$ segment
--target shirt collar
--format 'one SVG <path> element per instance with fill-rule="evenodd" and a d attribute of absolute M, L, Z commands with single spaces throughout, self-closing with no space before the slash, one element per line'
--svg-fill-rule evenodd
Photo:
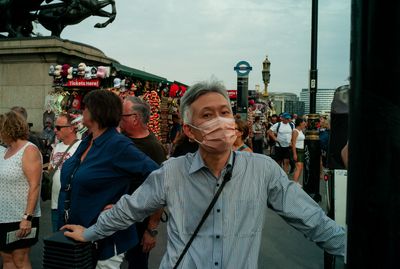
<path fill-rule="evenodd" d="M 118 132 L 115 127 L 109 127 L 105 132 L 95 139 L 93 140 L 93 144 L 97 146 L 101 146 L 104 142 L 108 140 L 113 136 L 119 133 Z"/>
<path fill-rule="evenodd" d="M 193 158 L 193 160 L 189 169 L 189 174 L 195 173 L 196 172 L 204 167 L 207 167 L 204 162 L 199 152 L 199 150 L 197 150 Z M 233 151 L 231 151 L 231 153 L 229 157 L 227 166 L 232 166 L 233 158 Z M 226 169 L 226 166 L 225 167 Z"/>

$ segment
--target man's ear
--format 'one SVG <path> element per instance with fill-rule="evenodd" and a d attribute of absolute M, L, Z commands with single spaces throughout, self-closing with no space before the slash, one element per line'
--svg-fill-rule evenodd
<path fill-rule="evenodd" d="M 186 136 L 190 139 L 194 139 L 195 137 L 191 130 L 191 127 L 187 124 L 183 124 L 183 130 Z"/>

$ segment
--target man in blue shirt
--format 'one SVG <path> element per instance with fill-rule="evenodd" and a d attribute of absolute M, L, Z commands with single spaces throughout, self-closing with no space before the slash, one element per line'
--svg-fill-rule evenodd
<path fill-rule="evenodd" d="M 68 225 L 63 227 L 70 230 L 64 234 L 80 241 L 88 241 L 100 239 L 126 227 L 141 219 L 160 207 L 168 206 L 171 218 L 168 223 L 168 246 L 159 268 L 173 268 L 208 206 L 214 195 L 221 186 L 226 173 L 231 169 L 232 175 L 181 262 L 178 268 L 258 268 L 258 258 L 264 219 L 268 205 L 287 222 L 329 253 L 336 255 L 344 255 L 345 235 L 344 229 L 328 218 L 320 207 L 296 184 L 288 179 L 286 173 L 268 156 L 244 152 L 233 152 L 231 148 L 235 140 L 235 126 L 229 99 L 225 87 L 218 82 L 199 82 L 192 86 L 181 99 L 181 114 L 184 122 L 183 130 L 190 139 L 199 143 L 199 151 L 176 158 L 172 158 L 165 162 L 161 168 L 152 172 L 146 180 L 132 196 L 125 196 L 110 210 L 101 214 L 96 224 L 88 228 L 76 225 Z"/>

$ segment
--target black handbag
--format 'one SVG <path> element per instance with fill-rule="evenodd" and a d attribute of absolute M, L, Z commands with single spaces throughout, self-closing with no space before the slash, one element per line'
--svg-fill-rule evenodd
<path fill-rule="evenodd" d="M 52 189 L 52 180 L 54 173 L 51 171 L 45 170 L 42 172 L 41 191 L 41 197 L 42 201 L 46 201 L 51 199 Z"/>

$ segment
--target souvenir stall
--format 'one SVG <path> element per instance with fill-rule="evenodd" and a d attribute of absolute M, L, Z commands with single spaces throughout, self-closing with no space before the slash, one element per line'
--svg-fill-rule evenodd
<path fill-rule="evenodd" d="M 162 142 L 165 130 L 164 131 L 161 119 L 161 104 L 162 88 L 167 79 L 136 69 L 119 64 L 113 62 L 111 69 L 112 86 L 107 89 L 115 93 L 123 99 L 129 96 L 136 96 L 144 100 L 149 103 L 151 111 L 150 119 L 148 126 L 150 131 L 154 133 L 157 138 Z"/>
<path fill-rule="evenodd" d="M 227 90 L 228 96 L 230 100 L 231 105 L 233 112 L 233 114 L 236 114 L 237 112 L 237 90 Z"/>
<path fill-rule="evenodd" d="M 82 105 L 82 100 L 85 94 L 91 90 L 96 89 L 106 89 L 116 94 L 122 99 L 128 96 L 136 96 L 148 102 L 151 109 L 150 121 L 148 127 L 164 145 L 168 143 L 168 135 L 172 122 L 172 114 L 179 114 L 179 100 L 186 90 L 187 86 L 179 82 L 170 82 L 165 78 L 119 64 L 113 62 L 111 66 L 86 66 L 83 62 L 76 66 L 71 66 L 67 64 L 57 65 L 50 66 L 49 75 L 53 77 L 53 87 L 46 99 L 46 112 L 50 117 L 53 112 L 56 115 L 62 112 L 67 112 L 77 115 L 81 115 Z"/>
<path fill-rule="evenodd" d="M 169 137 L 169 133 L 172 127 L 173 123 L 173 115 L 180 115 L 179 107 L 180 105 L 180 99 L 187 90 L 187 85 L 176 81 L 169 83 L 168 87 L 164 88 L 162 100 L 162 123 L 165 128 L 164 137 L 163 136 L 164 143 L 171 144 L 172 142 Z"/>
<path fill-rule="evenodd" d="M 91 90 L 106 87 L 109 82 L 110 67 L 102 66 L 89 66 L 84 63 L 80 63 L 76 65 L 65 64 L 50 65 L 49 70 L 49 75 L 53 77 L 53 84 L 52 88 L 48 93 L 45 100 L 45 111 L 43 114 L 43 123 L 51 119 L 53 123 L 56 116 L 63 112 L 67 112 L 75 117 L 78 124 L 78 135 L 82 135 L 86 130 L 81 123 L 82 105 L 82 101 L 85 94 Z"/>

